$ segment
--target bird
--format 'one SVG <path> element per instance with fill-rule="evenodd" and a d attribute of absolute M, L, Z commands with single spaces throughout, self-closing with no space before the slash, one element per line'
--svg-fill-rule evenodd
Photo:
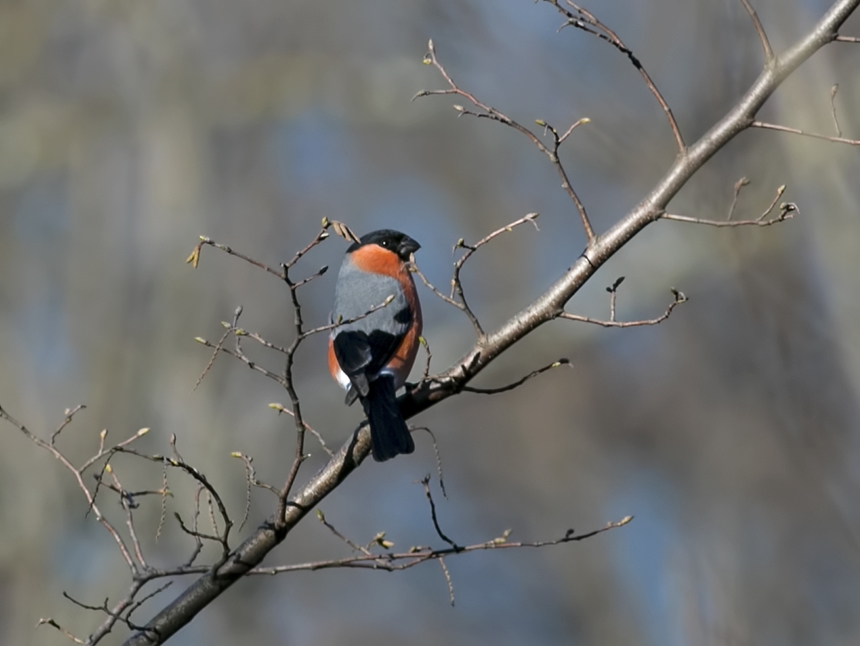
<path fill-rule="evenodd" d="M 389 229 L 379 229 L 361 236 L 348 248 L 338 274 L 328 347 L 328 368 L 339 385 L 347 391 L 345 403 L 351 406 L 358 398 L 369 421 L 372 457 L 379 462 L 414 452 L 415 444 L 396 400 L 396 391 L 404 385 L 416 358 L 423 327 L 421 309 L 415 285 L 408 264 L 412 254 L 420 248 L 420 244 L 404 233 Z"/>

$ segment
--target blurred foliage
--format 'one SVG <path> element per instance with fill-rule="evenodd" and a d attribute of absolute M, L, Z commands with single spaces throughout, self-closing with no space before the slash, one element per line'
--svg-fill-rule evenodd
<path fill-rule="evenodd" d="M 428 37 L 458 84 L 524 123 L 542 119 L 559 127 L 590 116 L 564 146 L 565 162 L 599 233 L 635 204 L 675 157 L 666 121 L 627 59 L 598 40 L 560 26 L 552 7 L 516 0 L 271 1 L 3 0 L 0 14 L 0 404 L 43 434 L 58 425 L 66 407 L 88 404 L 60 440 L 73 458 L 92 454 L 102 428 L 121 439 L 147 425 L 146 450 L 163 454 L 173 433 L 184 456 L 208 475 L 240 517 L 245 495 L 243 469 L 230 451 L 253 455 L 261 478 L 280 482 L 293 452 L 291 425 L 266 406 L 287 396 L 245 368 L 222 357 L 196 391 L 191 389 L 209 357 L 194 336 L 216 339 L 237 305 L 245 306 L 242 326 L 282 343 L 290 332 L 287 292 L 277 280 L 218 252 L 205 253 L 196 272 L 182 262 L 203 234 L 276 266 L 309 241 L 323 216 L 345 221 L 359 233 L 383 226 L 399 227 L 423 243 L 418 259 L 434 284 L 446 285 L 453 242 L 473 240 L 531 211 L 541 212 L 539 233 L 523 227 L 478 252 L 463 274 L 469 300 L 491 329 L 547 287 L 581 252 L 584 237 L 552 167 L 517 133 L 483 120 L 457 118 L 446 98 L 409 99 L 419 90 L 444 86 L 433 69 L 421 65 Z M 717 155 L 672 204 L 673 211 L 705 218 L 726 214 L 736 180 L 749 176 L 737 214 L 757 216 L 782 183 L 801 212 L 794 220 L 765 230 L 714 230 L 661 221 L 636 238 L 571 304 L 572 311 L 596 316 L 608 313 L 606 286 L 627 275 L 618 295 L 619 319 L 649 318 L 663 311 L 675 286 L 692 299 L 660 327 L 610 331 L 564 321 L 544 328 L 495 363 L 475 386 L 501 385 L 564 355 L 573 363 L 494 399 L 467 393 L 421 416 L 439 437 L 450 499 L 438 503 L 442 527 L 458 542 L 489 540 L 511 526 L 515 540 L 546 538 L 635 515 L 630 525 L 582 543 L 533 552 L 474 554 L 449 561 L 458 606 L 451 610 L 443 573 L 429 566 L 396 576 L 332 571 L 241 582 L 173 640 L 179 644 L 285 643 L 710 644 L 847 644 L 860 642 L 860 516 L 857 512 L 860 368 L 860 299 L 858 293 L 860 162 L 856 148 L 756 130 L 742 135 Z M 48 614 L 77 634 L 86 634 L 101 619 L 69 604 L 61 591 L 95 605 L 125 589 L 128 573 L 65 471 L 4 424 L 0 496 L 0 643 L 61 645 L 66 639 L 35 621 Z M 759 72 L 759 41 L 740 2 L 627 1 L 589 6 L 632 47 L 663 91 L 690 141 L 734 103 Z M 436 540 L 418 479 L 435 469 L 432 447 L 421 435 L 416 455 L 363 468 L 322 506 L 331 522 L 359 543 L 382 531 L 400 547 Z M 764 108 L 762 119 L 832 134 L 830 87 L 841 84 L 835 102 L 846 136 L 860 137 L 857 45 L 832 45 L 799 70 Z M 297 357 L 306 416 L 336 447 L 359 420 L 325 372 L 322 337 Z M 467 319 L 423 290 L 425 328 L 439 370 L 474 340 Z M 777 51 L 812 25 L 828 1 L 754 0 Z M 274 558 L 290 562 L 341 555 L 345 547 L 315 522 L 305 522 Z M 138 511 L 153 561 L 172 564 L 191 548 L 173 522 L 155 543 L 158 504 Z M 336 273 L 330 272 L 305 293 L 307 321 L 325 323 Z M 160 487 L 161 469 L 119 459 L 114 466 L 128 486 Z M 334 236 L 306 259 L 307 274 L 339 262 L 344 243 Z M 187 511 L 192 488 L 177 480 L 172 508 Z M 257 491 L 250 518 L 261 521 L 272 501 Z M 138 611 L 142 622 L 159 602 Z M 845 33 L 860 34 L 856 16 Z"/>

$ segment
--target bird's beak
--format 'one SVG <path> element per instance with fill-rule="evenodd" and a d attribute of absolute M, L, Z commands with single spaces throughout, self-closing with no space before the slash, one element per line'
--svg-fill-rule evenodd
<path fill-rule="evenodd" d="M 420 244 L 408 236 L 404 235 L 399 247 L 399 255 L 404 258 L 408 258 L 413 253 L 420 249 Z"/>

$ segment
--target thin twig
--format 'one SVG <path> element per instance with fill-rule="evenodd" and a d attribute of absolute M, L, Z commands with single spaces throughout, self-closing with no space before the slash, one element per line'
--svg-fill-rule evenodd
<path fill-rule="evenodd" d="M 452 298 L 446 295 L 436 288 L 426 277 L 414 261 L 412 264 L 412 272 L 416 274 L 427 288 L 431 290 L 435 295 L 446 303 L 461 310 L 464 310 L 463 305 Z"/>
<path fill-rule="evenodd" d="M 79 644 L 85 644 L 85 641 L 75 636 L 70 632 L 61 626 L 54 620 L 49 617 L 47 618 L 40 618 L 37 623 L 37 627 L 43 625 L 47 625 L 56 629 L 73 642 Z"/>
<path fill-rule="evenodd" d="M 570 135 L 574 130 L 580 126 L 591 122 L 589 118 L 585 117 L 580 119 L 572 124 L 558 139 L 558 144 L 561 145 Z"/>
<path fill-rule="evenodd" d="M 196 534 L 199 526 L 200 508 L 200 497 L 204 490 L 203 486 L 198 483 L 197 489 L 193 498 L 192 529 L 194 533 L 195 544 L 191 554 L 185 564 L 185 567 L 191 567 L 202 551 L 203 547 L 203 540 Z"/>
<path fill-rule="evenodd" d="M 253 481 L 255 478 L 255 472 L 251 463 L 251 458 L 239 453 L 240 454 L 234 453 L 232 455 L 240 457 L 244 463 L 246 474 L 246 481 L 247 485 L 246 490 L 246 501 L 245 508 L 242 519 L 240 523 L 237 531 L 241 532 L 245 525 L 249 517 L 252 501 L 252 495 Z"/>
<path fill-rule="evenodd" d="M 786 185 L 781 185 L 777 190 L 774 197 L 765 210 L 761 213 L 757 219 L 758 221 L 762 221 L 773 211 L 782 195 L 785 193 Z M 793 203 L 784 203 L 780 205 L 780 216 L 784 218 L 787 217 L 789 213 L 797 213 L 797 206 Z"/>
<path fill-rule="evenodd" d="M 315 273 L 295 283 L 295 287 L 297 288 L 301 287 L 318 278 L 324 275 L 328 271 L 328 266 L 324 266 Z"/>
<path fill-rule="evenodd" d="M 249 485 L 269 491 L 279 496 L 279 489 L 272 485 L 258 480 L 256 476 L 256 472 L 252 464 L 253 459 L 251 457 L 239 452 L 231 452 L 231 457 L 242 459 L 245 465 L 246 471 L 246 476 L 248 479 Z"/>
<path fill-rule="evenodd" d="M 432 355 L 431 349 L 428 340 L 423 336 L 419 336 L 419 342 L 423 347 L 425 351 L 426 359 L 424 369 L 422 375 L 422 379 L 428 379 L 431 365 Z"/>
<path fill-rule="evenodd" d="M 194 338 L 198 342 L 214 349 L 208 362 L 199 376 L 192 390 L 192 392 L 197 389 L 206 375 L 215 363 L 216 359 L 226 340 L 232 331 L 228 328 L 214 346 L 210 344 L 199 337 Z"/>
<path fill-rule="evenodd" d="M 268 370 L 249 358 L 243 354 L 237 353 L 231 349 L 222 346 L 220 347 L 201 337 L 196 337 L 195 341 L 206 347 L 216 349 L 216 350 L 229 355 L 245 363 L 249 368 L 262 374 L 283 386 L 285 385 L 285 380 L 279 375 Z"/>
<path fill-rule="evenodd" d="M 318 441 L 321 447 L 330 457 L 333 456 L 333 451 L 328 446 L 319 432 L 305 422 L 302 422 L 306 431 L 310 432 Z M 278 403 L 272 403 L 268 406 L 279 413 L 283 413 L 288 415 L 294 417 L 294 413 L 289 409 Z"/>
<path fill-rule="evenodd" d="M 663 314 L 656 318 L 652 319 L 622 322 L 613 320 L 602 320 L 570 313 L 564 312 L 559 313 L 557 317 L 570 320 L 598 325 L 604 327 L 625 328 L 657 325 L 669 318 L 674 308 L 690 299 L 683 293 L 673 289 L 672 292 L 675 298 Z"/>
<path fill-rule="evenodd" d="M 133 515 L 133 508 L 137 506 L 133 501 L 133 494 L 127 492 L 121 484 L 115 471 L 106 464 L 106 471 L 111 476 L 115 490 L 119 493 L 120 503 L 126 513 L 126 525 L 128 530 L 135 556 L 140 567 L 144 570 L 148 567 L 145 559 L 143 555 L 142 548 L 135 529 Z"/>
<path fill-rule="evenodd" d="M 282 265 L 287 269 L 291 268 L 305 255 L 312 249 L 329 237 L 327 230 L 333 223 L 323 218 L 322 228 L 318 234 L 302 249 L 295 254 L 291 259 Z M 279 275 L 283 281 L 288 276 L 286 270 Z M 324 274 L 325 269 L 321 270 Z"/>
<path fill-rule="evenodd" d="M 759 218 L 748 220 L 736 220 L 728 221 L 712 220 L 681 215 L 665 213 L 660 216 L 663 219 L 709 226 L 716 227 L 730 227 L 753 226 L 765 227 L 780 223 L 793 218 L 799 211 L 796 203 L 782 203 L 780 206 L 780 213 L 772 218 L 764 219 L 761 215 Z"/>
<path fill-rule="evenodd" d="M 81 410 L 87 408 L 82 403 L 71 409 L 66 409 L 65 413 L 64 420 L 52 434 L 50 438 L 50 445 L 54 445 L 58 436 L 71 422 L 75 414 Z"/>
<path fill-rule="evenodd" d="M 139 504 L 135 502 L 135 498 L 150 495 L 163 495 L 163 489 L 149 490 L 143 490 L 129 491 L 124 489 L 117 483 L 108 482 L 103 478 L 103 474 L 95 474 L 94 477 L 101 486 L 113 492 L 126 499 L 133 508 L 138 508 Z M 103 472 L 113 476 L 114 474 L 112 466 L 107 464 Z"/>
<path fill-rule="evenodd" d="M 348 538 L 336 529 L 332 524 L 328 522 L 321 510 L 317 510 L 316 514 L 319 521 L 334 535 L 345 543 L 356 552 L 359 552 L 367 556 L 374 556 L 374 554 L 367 548 L 356 543 Z"/>
<path fill-rule="evenodd" d="M 734 184 L 733 197 L 726 220 L 728 221 L 732 220 L 739 198 L 740 193 L 744 187 L 750 184 L 749 178 L 742 177 Z"/>
<path fill-rule="evenodd" d="M 181 530 L 188 535 L 199 539 L 211 541 L 217 543 L 222 543 L 221 535 L 210 534 L 196 530 L 192 527 L 190 528 L 186 525 L 181 516 L 178 512 L 174 512 L 174 516 L 179 524 Z"/>
<path fill-rule="evenodd" d="M 260 334 L 243 330 L 236 330 L 235 333 L 247 336 L 261 345 L 271 350 L 273 350 L 282 354 L 287 354 L 288 350 L 263 338 Z"/>
<path fill-rule="evenodd" d="M 167 498 L 171 493 L 168 488 L 167 464 L 162 463 L 162 490 L 159 520 L 155 535 L 155 540 L 157 543 L 163 530 L 166 519 L 167 503 Z"/>
<path fill-rule="evenodd" d="M 192 254 L 186 261 L 193 264 L 196 267 L 199 260 L 200 250 L 203 245 L 211 246 L 240 259 L 277 277 L 283 279 L 284 273 L 273 268 L 242 253 L 237 251 L 226 245 L 217 242 L 205 236 L 200 236 L 200 241 Z"/>
<path fill-rule="evenodd" d="M 138 599 L 130 605 L 126 614 L 126 619 L 130 622 L 132 614 L 149 600 L 153 598 L 168 588 L 173 584 L 173 581 L 168 581 L 151 592 Z"/>
<path fill-rule="evenodd" d="M 435 434 L 429 427 L 423 426 L 410 426 L 410 431 L 422 430 L 426 432 L 430 435 L 434 451 L 440 488 L 444 498 L 448 499 L 443 472 L 441 455 Z"/>
<path fill-rule="evenodd" d="M 752 127 L 789 133 L 836 143 L 845 144 L 853 146 L 860 146 L 860 140 L 856 139 L 850 139 L 839 136 L 835 137 L 808 132 L 798 129 L 780 125 L 755 120 L 749 125 Z"/>
<path fill-rule="evenodd" d="M 750 17 L 760 41 L 762 47 L 766 66 L 772 65 L 775 58 L 772 48 L 762 24 L 757 14 L 748 0 L 740 0 Z"/>
<path fill-rule="evenodd" d="M 242 356 L 244 353 L 241 344 L 241 339 L 243 335 L 241 330 L 239 327 L 239 319 L 243 311 L 243 307 L 240 305 L 235 308 L 232 323 L 222 322 L 222 325 L 229 330 L 234 332 L 236 352 Z"/>
<path fill-rule="evenodd" d="M 562 358 L 552 363 L 533 371 L 516 381 L 503 387 L 491 388 L 478 388 L 467 386 L 463 387 L 463 391 L 472 393 L 492 395 L 510 391 L 522 385 L 526 382 L 552 369 L 565 365 L 570 365 L 570 360 L 566 358 Z"/>
<path fill-rule="evenodd" d="M 447 567 L 444 561 L 443 557 L 440 556 L 437 560 L 443 572 L 447 585 L 449 593 L 450 603 L 453 608 L 455 605 L 455 599 L 453 585 L 451 577 Z"/>
<path fill-rule="evenodd" d="M 88 470 L 91 466 L 106 456 L 110 456 L 117 450 L 128 446 L 148 433 L 151 429 L 147 427 L 140 429 L 133 435 L 113 446 L 107 449 L 104 448 L 104 440 L 108 434 L 105 429 L 100 435 L 100 447 L 98 452 L 83 463 L 79 470 L 82 474 Z"/>
<path fill-rule="evenodd" d="M 840 137 L 842 137 L 843 133 L 841 129 L 837 113 L 835 102 L 835 98 L 838 92 L 839 88 L 839 84 L 834 84 L 831 89 L 830 96 L 832 118 L 834 123 L 837 134 Z"/>
<path fill-rule="evenodd" d="M 209 514 L 210 524 L 212 528 L 216 535 L 220 536 L 220 532 L 218 526 L 217 518 L 215 512 L 212 495 L 207 491 L 207 506 Z"/>
<path fill-rule="evenodd" d="M 438 522 L 435 505 L 429 485 L 430 477 L 428 474 L 420 481 L 424 488 L 425 494 L 430 506 L 431 517 L 436 533 L 442 540 L 450 545 L 453 550 L 458 552 L 462 549 L 458 545 L 443 533 Z"/>
<path fill-rule="evenodd" d="M 386 308 L 395 298 L 394 294 L 388 296 L 385 300 L 378 304 L 372 306 L 362 314 L 348 319 L 343 319 L 302 332 L 301 339 L 304 339 L 312 335 L 327 331 L 331 331 L 340 327 L 354 323 L 367 317 L 379 310 Z"/>
<path fill-rule="evenodd" d="M 616 306 L 618 289 L 625 279 L 625 277 L 621 276 L 610 286 L 605 289 L 610 295 L 610 315 L 609 322 L 616 322 Z"/>
<path fill-rule="evenodd" d="M 292 282 L 289 276 L 289 267 L 284 264 L 285 282 L 289 288 L 294 314 L 294 324 L 296 336 L 287 353 L 285 363 L 283 384 L 289 395 L 291 401 L 292 411 L 296 432 L 294 459 L 285 482 L 279 494 L 279 499 L 277 515 L 277 525 L 282 527 L 286 513 L 288 497 L 302 464 L 307 457 L 304 451 L 305 427 L 301 409 L 300 399 L 293 380 L 293 369 L 295 353 L 304 338 L 302 308 L 298 298 L 298 289 L 296 284 Z"/>
<path fill-rule="evenodd" d="M 440 549 L 424 548 L 413 548 L 406 552 L 352 556 L 346 558 L 252 569 L 247 574 L 254 575 L 273 575 L 282 573 L 337 568 L 357 568 L 390 571 L 404 570 L 430 560 L 477 551 L 503 549 L 540 548 L 585 540 L 605 532 L 624 526 L 633 520 L 633 516 L 628 516 L 619 521 L 607 523 L 604 527 L 581 534 L 577 534 L 572 530 L 568 530 L 562 538 L 540 541 L 526 541 L 512 542 L 508 540 L 509 530 L 497 538 L 478 544 Z"/>

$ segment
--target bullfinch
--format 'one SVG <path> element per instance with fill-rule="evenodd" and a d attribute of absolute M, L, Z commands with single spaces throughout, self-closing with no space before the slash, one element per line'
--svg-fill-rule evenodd
<path fill-rule="evenodd" d="M 422 315 L 415 285 L 407 264 L 411 255 L 421 247 L 417 242 L 401 232 L 385 229 L 367 233 L 348 248 L 338 275 L 332 323 L 346 322 L 334 328 L 329 336 L 328 365 L 332 376 L 347 391 L 345 403 L 349 405 L 360 399 L 370 426 L 372 455 L 376 461 L 385 461 L 398 455 L 413 453 L 415 446 L 394 394 L 404 384 L 416 358 L 422 327 Z"/>

